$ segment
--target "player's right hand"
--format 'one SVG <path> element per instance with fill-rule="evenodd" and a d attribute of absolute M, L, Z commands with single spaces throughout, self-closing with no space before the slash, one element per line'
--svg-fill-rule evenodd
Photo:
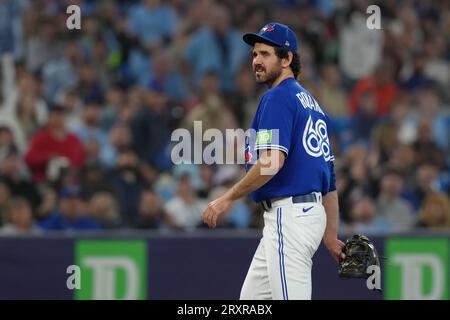
<path fill-rule="evenodd" d="M 223 196 L 209 203 L 203 214 L 204 220 L 205 223 L 211 228 L 217 227 L 216 226 L 218 217 L 222 214 L 224 213 L 230 208 L 233 201 L 228 199 L 226 196 Z"/>

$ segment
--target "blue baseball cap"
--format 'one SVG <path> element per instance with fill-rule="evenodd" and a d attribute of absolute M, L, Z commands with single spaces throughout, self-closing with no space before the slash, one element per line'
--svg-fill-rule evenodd
<path fill-rule="evenodd" d="M 252 46 L 257 42 L 262 42 L 269 43 L 275 46 L 286 48 L 293 52 L 297 52 L 297 41 L 295 33 L 287 26 L 276 22 L 266 24 L 258 33 L 246 33 L 243 37 L 243 41 Z"/>

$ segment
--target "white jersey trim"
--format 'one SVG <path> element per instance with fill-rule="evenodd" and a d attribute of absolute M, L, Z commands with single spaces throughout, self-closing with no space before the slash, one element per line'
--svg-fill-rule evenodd
<path fill-rule="evenodd" d="M 280 145 L 268 144 L 257 144 L 254 149 L 257 150 L 259 150 L 264 149 L 262 150 L 273 149 L 280 150 L 286 153 L 287 155 L 289 152 L 289 150 L 285 147 Z"/>

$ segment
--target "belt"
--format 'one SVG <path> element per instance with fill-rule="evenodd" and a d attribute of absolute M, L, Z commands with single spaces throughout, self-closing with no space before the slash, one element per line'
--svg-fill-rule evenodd
<path fill-rule="evenodd" d="M 265 210 L 269 210 L 273 207 L 298 203 L 309 203 L 307 202 L 321 203 L 322 201 L 322 194 L 319 192 L 311 192 L 311 193 L 303 195 L 298 195 L 289 197 L 277 198 L 262 201 L 261 204 Z"/>

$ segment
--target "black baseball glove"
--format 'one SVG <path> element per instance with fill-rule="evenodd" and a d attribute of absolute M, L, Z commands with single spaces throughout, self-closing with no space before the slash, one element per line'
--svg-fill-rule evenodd
<path fill-rule="evenodd" d="M 368 237 L 360 234 L 356 234 L 347 240 L 343 249 L 343 252 L 346 257 L 339 262 L 339 271 L 338 273 L 341 278 L 368 278 L 367 268 L 372 265 L 380 266 L 380 260 L 375 247 Z"/>

